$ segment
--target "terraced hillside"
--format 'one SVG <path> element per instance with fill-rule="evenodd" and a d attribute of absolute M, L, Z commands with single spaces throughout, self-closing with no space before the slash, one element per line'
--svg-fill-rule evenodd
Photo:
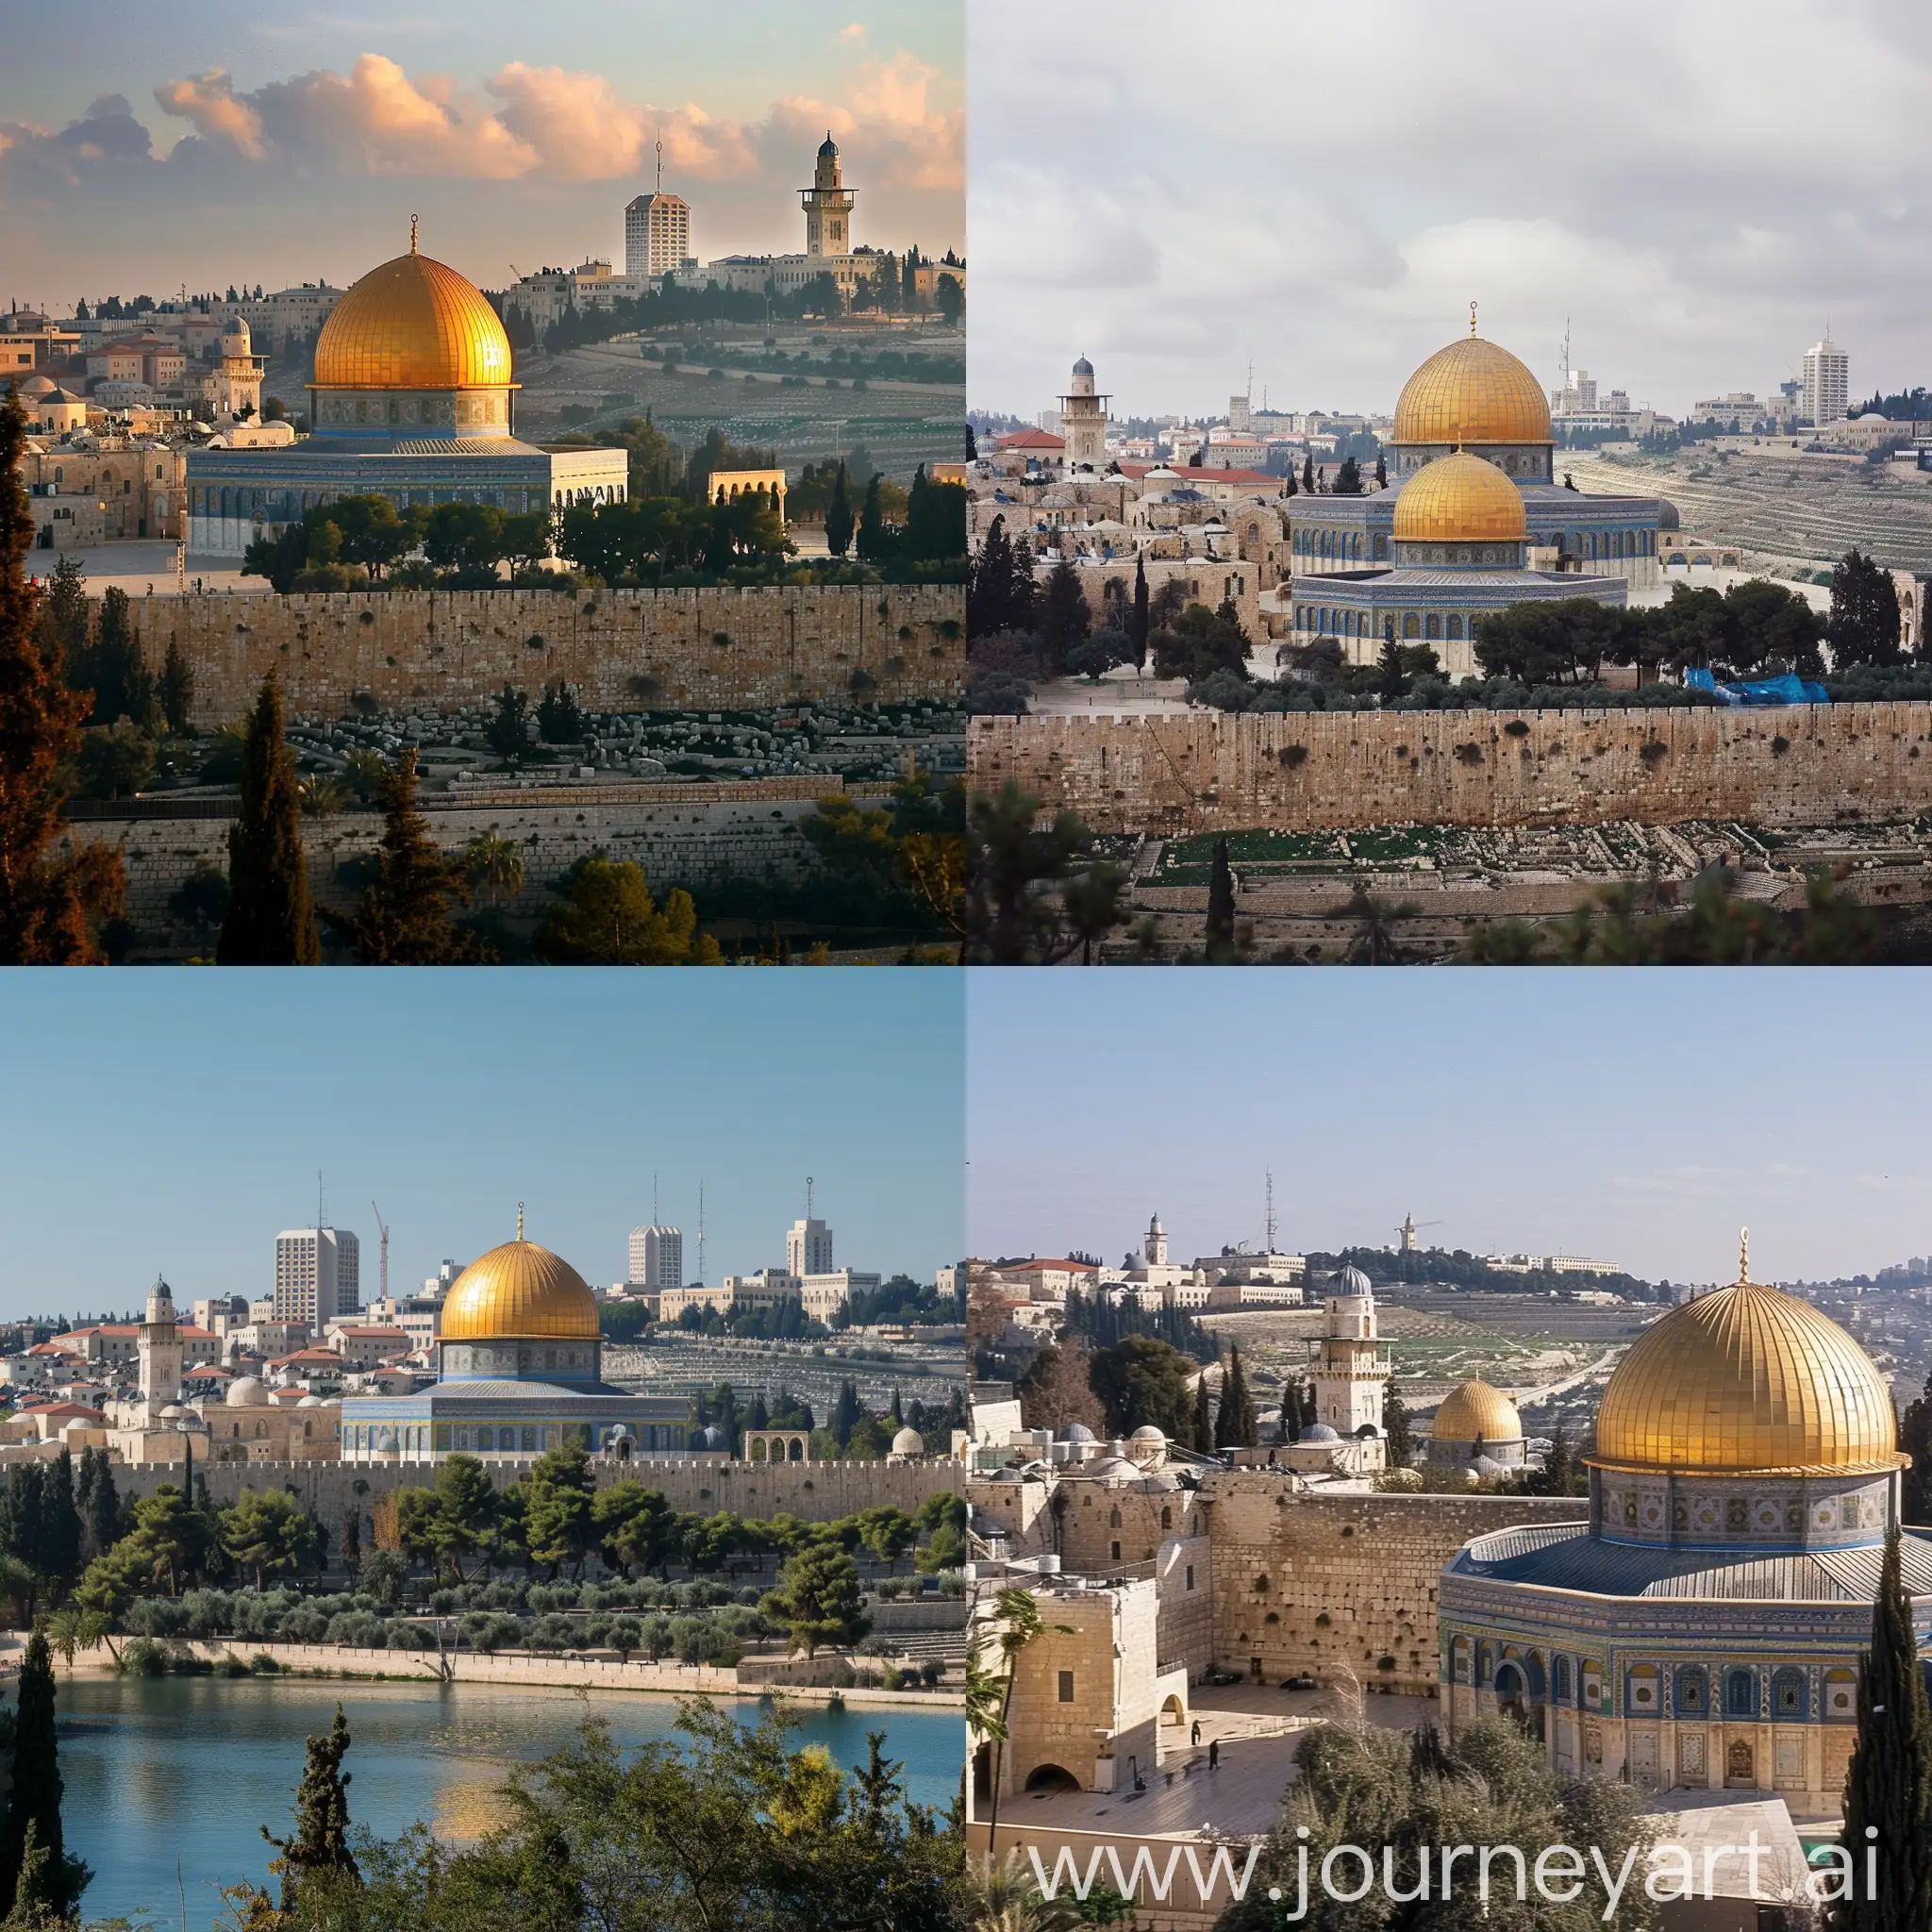
<path fill-rule="evenodd" d="M 1582 490 L 1610 493 L 1663 495 L 1677 506 L 1685 531 L 1740 546 L 1756 562 L 1790 568 L 1824 569 L 1853 545 L 1875 555 L 1884 566 L 1932 576 L 1932 475 L 1897 463 L 1872 464 L 1812 457 L 1768 443 L 1762 451 L 1688 451 L 1665 458 L 1563 452 L 1562 464 Z"/>

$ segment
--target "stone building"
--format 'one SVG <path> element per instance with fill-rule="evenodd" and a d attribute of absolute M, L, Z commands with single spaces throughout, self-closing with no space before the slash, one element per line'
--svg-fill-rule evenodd
<path fill-rule="evenodd" d="M 1828 1814 L 1837 1807 L 1856 1733 L 1857 1664 L 1869 1636 L 1885 1538 L 1900 1522 L 1900 1455 L 1890 1387 L 1855 1341 L 1806 1300 L 1751 1281 L 1744 1253 L 1736 1283 L 1683 1303 L 1644 1333 L 1611 1375 L 1598 1416 L 1587 1520 L 1507 1527 L 1474 1539 L 1444 1568 L 1440 1593 L 1439 1660 L 1445 1722 L 1452 1735 L 1480 1715 L 1506 1711 L 1541 1737 L 1557 1772 L 1660 1788 L 1778 1791 L 1796 1813 Z M 1903 1568 L 1921 1645 L 1932 1635 L 1932 1538 L 1905 1532 Z"/>
<path fill-rule="evenodd" d="M 178 537 L 188 458 L 183 449 L 116 437 L 80 441 L 31 441 L 21 457 L 17 474 L 27 491 L 36 526 L 35 547 L 53 551 L 110 540 L 167 540 Z"/>

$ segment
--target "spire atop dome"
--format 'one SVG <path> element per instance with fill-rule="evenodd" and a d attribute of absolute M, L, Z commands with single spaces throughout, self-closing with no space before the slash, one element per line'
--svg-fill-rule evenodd
<path fill-rule="evenodd" d="M 410 255 L 418 254 L 418 216 L 412 212 L 411 219 L 410 241 Z"/>
<path fill-rule="evenodd" d="M 517 1234 L 516 1239 L 521 1242 L 525 1238 L 525 1204 L 521 1199 L 518 1204 L 517 1222 Z"/>
<path fill-rule="evenodd" d="M 1740 1262 L 1739 1282 L 1743 1283 L 1750 1281 L 1748 1252 L 1748 1226 L 1740 1230 Z"/>
<path fill-rule="evenodd" d="M 1473 298 L 1470 303 L 1470 333 L 1472 340 L 1477 336 L 1477 302 Z"/>

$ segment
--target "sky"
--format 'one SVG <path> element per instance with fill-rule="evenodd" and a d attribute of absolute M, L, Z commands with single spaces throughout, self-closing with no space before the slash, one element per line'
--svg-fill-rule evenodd
<path fill-rule="evenodd" d="M 651 185 L 657 135 L 665 142 L 665 186 L 692 204 L 692 248 L 703 260 L 737 251 L 794 252 L 804 245 L 798 198 L 827 129 L 841 144 L 858 242 L 938 253 L 963 243 L 963 41 L 960 0 L 734 0 L 724 8 L 661 0 L 582 0 L 537 8 L 517 0 L 404 0 L 397 8 L 311 8 L 285 0 L 205 0 L 163 10 L 118 9 L 94 31 L 54 30 L 30 0 L 0 0 L 0 299 L 71 311 L 75 298 L 327 280 L 341 287 L 407 247 L 410 213 L 422 215 L 422 247 L 490 289 L 543 265 L 570 267 L 595 254 L 623 265 L 623 204 Z"/>
<path fill-rule="evenodd" d="M 974 253 L 970 405 L 1031 417 L 1055 404 L 1074 357 L 1088 354 L 1118 414 L 1224 411 L 1253 372 L 1253 395 L 1283 409 L 1386 410 L 1422 359 L 1466 331 L 1473 298 L 1483 328 L 1554 387 L 1567 326 L 1573 364 L 1669 413 L 1729 390 L 1773 392 L 1826 328 L 1848 353 L 1854 396 L 1932 383 L 1925 330 L 1932 266 L 1924 240 L 1932 212 L 1932 8 L 1914 0 L 1630 0 L 1607 9 L 1571 0 L 1224 0 L 1210 14 L 1151 0 L 1123 0 L 1044 49 L 1024 0 L 974 0 L 970 12 L 969 225 Z"/>
<path fill-rule="evenodd" d="M 1703 1284 L 1734 1278 L 1739 1227 L 1749 1226 L 1754 1277 L 1770 1283 L 1862 1274 L 1932 1251 L 1932 1119 L 1924 1106 L 1932 1022 L 1922 974 L 1898 972 L 1483 970 L 1394 973 L 1172 970 L 973 974 L 968 998 L 968 1252 L 981 1257 L 1084 1251 L 1115 1263 L 1158 1213 L 1179 1261 L 1264 1236 L 1265 1173 L 1272 1168 L 1280 1242 L 1289 1253 L 1390 1244 L 1411 1211 L 1424 1242 L 1473 1251 L 1586 1254 L 1647 1278 Z"/>
<path fill-rule="evenodd" d="M 313 1224 L 321 1169 L 332 1224 L 358 1234 L 365 1299 L 377 1291 L 376 1203 L 391 1230 L 391 1286 L 413 1291 L 445 1257 L 463 1262 L 515 1234 L 518 1200 L 525 1202 L 527 1237 L 559 1253 L 594 1285 L 625 1278 L 628 1230 L 651 1220 L 653 1174 L 663 1219 L 685 1229 L 687 1274 L 695 1279 L 698 1184 L 705 1184 L 708 1277 L 784 1263 L 786 1228 L 804 1211 L 808 1175 L 840 1265 L 925 1278 L 962 1253 L 963 1006 L 957 974 L 889 971 L 548 972 L 491 969 L 487 972 L 12 974 L 0 982 L 0 1317 L 130 1309 L 161 1272 L 183 1305 L 204 1295 L 269 1293 L 276 1232 Z"/>

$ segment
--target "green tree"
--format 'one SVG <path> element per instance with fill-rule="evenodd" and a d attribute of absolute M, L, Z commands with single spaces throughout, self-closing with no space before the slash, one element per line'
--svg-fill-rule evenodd
<path fill-rule="evenodd" d="M 554 744 L 581 743 L 585 736 L 586 723 L 583 711 L 569 685 L 560 676 L 546 683 L 541 694 L 537 711 L 539 737 L 542 742 Z"/>
<path fill-rule="evenodd" d="M 1060 675 L 1067 648 L 1089 635 L 1092 628 L 1092 614 L 1076 567 L 1063 555 L 1050 572 L 1043 589 L 1037 623 L 1037 633 L 1041 641 L 1043 668 L 1048 676 Z"/>
<path fill-rule="evenodd" d="M 871 1622 L 864 1612 L 858 1565 L 842 1549 L 815 1544 L 799 1551 L 782 1566 L 778 1590 L 766 1594 L 759 1605 L 762 1614 L 787 1630 L 790 1649 L 812 1656 L 820 1646 L 851 1646 L 867 1633 Z"/>
<path fill-rule="evenodd" d="M 844 462 L 841 461 L 837 468 L 825 514 L 825 533 L 828 551 L 833 557 L 845 558 L 853 540 L 855 525 L 850 499 L 848 472 Z"/>
<path fill-rule="evenodd" d="M 1150 599 L 1144 566 L 1144 554 L 1137 548 L 1135 580 L 1128 626 L 1128 636 L 1133 648 L 1137 672 L 1144 672 L 1150 631 Z"/>
<path fill-rule="evenodd" d="M 140 726 L 125 719 L 111 725 L 90 728 L 83 736 L 77 766 L 80 795 L 91 799 L 112 800 L 138 793 L 153 775 L 156 762 L 153 741 Z"/>
<path fill-rule="evenodd" d="M 1167 1341 L 1150 1336 L 1130 1334 L 1109 1346 L 1093 1351 L 1090 1364 L 1090 1383 L 1104 1407 L 1109 1433 L 1126 1437 L 1137 1427 L 1151 1424 L 1177 1441 L 1192 1441 L 1193 1395 L 1191 1384 L 1198 1366 Z M 1211 1439 L 1198 1446 L 1212 1447 Z"/>
<path fill-rule="evenodd" d="M 1825 631 L 1836 671 L 1854 664 L 1896 664 L 1902 657 L 1900 609 L 1890 575 L 1873 558 L 1852 547 L 1834 569 L 1831 585 L 1831 608 Z"/>
<path fill-rule="evenodd" d="M 490 1548 L 498 1515 L 499 1498 L 488 1472 L 477 1457 L 457 1454 L 439 1463 L 433 1491 L 434 1506 L 432 1536 L 437 1556 L 448 1561 L 454 1580 L 460 1586 L 465 1580 L 463 1566 L 466 1557 Z"/>
<path fill-rule="evenodd" d="M 568 876 L 563 898 L 547 908 L 536 945 L 541 956 L 555 964 L 635 965 L 715 964 L 722 958 L 714 939 L 698 932 L 694 902 L 683 888 L 673 889 L 659 908 L 650 895 L 641 867 L 591 853 L 575 865 Z"/>
<path fill-rule="evenodd" d="M 1214 1428 L 1214 1445 L 1217 1449 L 1254 1447 L 1258 1440 L 1255 1405 L 1246 1380 L 1245 1369 L 1237 1345 L 1233 1347 L 1224 1374 Z"/>
<path fill-rule="evenodd" d="M 347 1792 L 353 1774 L 341 1769 L 352 1739 L 342 1707 L 339 1703 L 328 1733 L 307 1740 L 305 1768 L 295 1799 L 295 1831 L 287 1839 L 276 1839 L 263 1825 L 261 1834 L 280 1854 L 269 1868 L 281 1878 L 281 1910 L 287 1915 L 303 1904 L 303 1890 L 314 1883 L 326 1893 L 343 1882 L 359 1883 L 360 1872 L 348 1845 L 349 1819 Z"/>
<path fill-rule="evenodd" d="M 72 1915 L 92 1874 L 84 1863 L 65 1851 L 61 1811 L 64 1785 L 59 1768 L 56 1721 L 56 1684 L 48 1638 L 37 1630 L 27 1640 L 18 1676 L 10 1786 L 4 1823 L 0 1824 L 0 1908 L 11 1913 L 42 1911 L 62 1920 Z"/>
<path fill-rule="evenodd" d="M 301 1568 L 312 1554 L 312 1537 L 306 1515 L 293 1496 L 281 1490 L 244 1490 L 234 1504 L 221 1512 L 222 1540 L 226 1553 L 253 1575 L 258 1592 L 268 1576 L 291 1574 Z"/>
<path fill-rule="evenodd" d="M 1899 1424 L 1898 1448 L 1911 1457 L 1910 1466 L 1902 1474 L 1901 1519 L 1907 1524 L 1932 1525 L 1932 1373 L 1928 1375 L 1921 1394 L 1907 1406 Z"/>
<path fill-rule="evenodd" d="M 1901 1532 L 1896 1524 L 1888 1532 L 1874 1607 L 1870 1648 L 1860 1657 L 1857 1698 L 1857 1736 L 1845 1777 L 1842 1847 L 1859 1881 L 1856 1898 L 1839 1906 L 1837 1917 L 1852 1932 L 1918 1932 L 1932 1922 L 1932 1721 L 1914 1628 L 1912 1600 L 1903 1582 Z M 1868 1898 L 1863 1881 L 1868 1849 L 1876 1849 L 1877 1894 Z"/>
<path fill-rule="evenodd" d="M 162 719 L 169 733 L 177 737 L 186 735 L 190 728 L 195 675 L 180 651 L 175 635 L 171 632 L 158 690 L 158 697 Z"/>
<path fill-rule="evenodd" d="M 307 965 L 320 963 L 320 941 L 300 828 L 300 808 L 294 760 L 285 741 L 282 701 L 276 673 L 269 671 L 247 726 L 242 776 L 240 819 L 229 830 L 229 897 L 216 953 L 218 963 L 243 965 Z"/>
<path fill-rule="evenodd" d="M 103 958 L 95 934 L 124 909 L 125 875 L 119 857 L 98 842 L 58 853 L 59 809 L 67 785 L 61 767 L 77 753 L 90 699 L 68 689 L 59 633 L 41 635 L 38 592 L 26 580 L 25 563 L 35 528 L 20 474 L 27 425 L 18 392 L 10 390 L 0 405 L 0 964 L 96 963 Z"/>
<path fill-rule="evenodd" d="M 1213 844 L 1205 937 L 1207 955 L 1210 962 L 1224 961 L 1235 957 L 1235 891 L 1225 838 L 1217 838 Z"/>
<path fill-rule="evenodd" d="M 996 794 L 974 796 L 968 810 L 965 918 L 968 961 L 990 964 L 1055 963 L 1079 945 L 1091 946 L 1098 919 L 1084 919 L 1085 934 L 1070 924 L 1065 895 L 1073 882 L 1107 864 L 1094 854 L 1092 836 L 1073 813 L 1061 811 L 1044 825 L 1039 820 L 1040 802 L 1008 778 Z M 1118 887 L 1111 896 L 1118 907 Z"/>
<path fill-rule="evenodd" d="M 1414 1441 L 1409 1415 L 1406 1405 L 1393 1386 L 1390 1385 L 1385 1391 L 1382 1424 L 1386 1440 L 1388 1461 L 1391 1468 L 1404 1468 L 1408 1465 L 1414 1452 Z"/>
<path fill-rule="evenodd" d="M 492 751 L 505 759 L 515 761 L 526 757 L 530 749 L 529 726 L 530 708 L 526 693 L 507 683 L 497 695 L 494 710 L 485 727 L 485 737 Z"/>
<path fill-rule="evenodd" d="M 430 839 L 427 824 L 416 803 L 416 751 L 408 746 L 387 776 L 384 793 L 385 829 L 375 854 L 376 871 L 352 918 L 325 914 L 329 924 L 342 932 L 359 963 L 422 965 L 478 963 L 491 957 L 480 940 L 453 924 L 449 908 L 468 900 L 464 859 L 444 857 Z"/>
<path fill-rule="evenodd" d="M 1046 1624 L 1034 1591 L 1008 1585 L 995 1591 L 988 1614 L 975 1616 L 969 1635 L 966 1704 L 969 1751 L 976 1739 L 984 1739 L 991 1749 L 987 1851 L 989 1864 L 998 1866 L 997 1838 L 1005 1745 L 1009 1741 L 1010 1713 L 1019 1659 L 1029 1646 L 1049 1632 L 1070 1634 L 1069 1626 Z"/>
<path fill-rule="evenodd" d="M 570 1444 L 544 1453 L 532 1467 L 527 1485 L 526 1545 L 531 1560 L 548 1564 L 552 1576 L 567 1562 L 576 1574 L 595 1541 L 593 1508 L 594 1483 L 586 1448 Z"/>
<path fill-rule="evenodd" d="M 109 726 L 124 718 L 143 730 L 158 721 L 152 675 L 146 671 L 133 628 L 128 594 L 116 585 L 104 591 L 92 640 L 80 654 L 68 658 L 68 679 L 75 688 L 92 694 L 90 723 Z"/>
<path fill-rule="evenodd" d="M 884 477 L 875 473 L 867 483 L 857 530 L 856 545 L 858 560 L 871 563 L 881 563 L 892 555 L 895 547 L 895 534 L 886 523 L 883 503 Z"/>
<path fill-rule="evenodd" d="M 522 892 L 525 881 L 525 866 L 522 847 L 514 841 L 499 834 L 493 824 L 489 830 L 474 836 L 465 851 L 466 874 L 473 892 L 480 890 L 487 894 L 489 906 L 494 909 L 502 897 L 514 898 Z"/>

